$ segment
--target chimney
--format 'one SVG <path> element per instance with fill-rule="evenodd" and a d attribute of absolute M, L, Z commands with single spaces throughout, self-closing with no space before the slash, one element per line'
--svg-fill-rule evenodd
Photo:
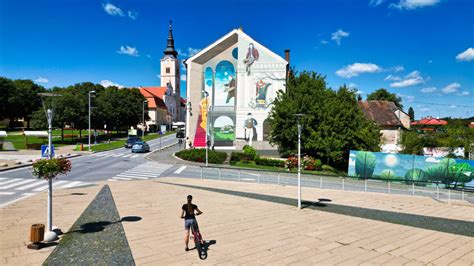
<path fill-rule="evenodd" d="M 290 51 L 291 50 L 287 49 L 285 51 L 284 49 L 285 55 L 285 59 L 288 63 L 289 65 L 290 61 Z"/>

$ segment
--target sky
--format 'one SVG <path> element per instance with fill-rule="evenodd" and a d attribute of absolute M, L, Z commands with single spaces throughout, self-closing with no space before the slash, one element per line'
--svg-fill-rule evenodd
<path fill-rule="evenodd" d="M 120 0 L 103 1 L 97 0 L 0 0 L 0 76 L 16 79 L 31 79 L 44 87 L 65 86 L 87 81 L 109 85 L 131 87 L 160 85 L 160 63 L 166 43 L 169 20 L 173 21 L 175 43 L 180 59 L 185 59 L 202 49 L 233 29 L 240 27 L 255 40 L 283 57 L 285 49 L 291 49 L 291 66 L 298 71 L 315 71 L 326 76 L 329 87 L 336 89 L 344 84 L 358 91 L 363 97 L 377 89 L 384 88 L 402 97 L 405 110 L 412 106 L 417 119 L 429 115 L 436 117 L 474 117 L 474 0 L 352 0 L 285 1 L 281 0 L 242 1 Z M 185 97 L 185 75 L 181 82 L 181 96 Z"/>

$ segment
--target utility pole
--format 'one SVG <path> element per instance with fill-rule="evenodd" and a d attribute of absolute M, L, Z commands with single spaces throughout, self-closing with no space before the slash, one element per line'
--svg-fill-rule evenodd
<path fill-rule="evenodd" d="M 142 141 L 144 137 L 145 128 L 146 130 L 145 117 L 145 104 L 146 104 L 149 102 L 146 100 L 143 101 L 143 106 L 142 119 L 143 123 L 142 136 Z"/>

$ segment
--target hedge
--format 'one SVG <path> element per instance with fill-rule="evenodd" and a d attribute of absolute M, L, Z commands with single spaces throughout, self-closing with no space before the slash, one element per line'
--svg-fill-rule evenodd
<path fill-rule="evenodd" d="M 180 158 L 184 160 L 196 162 L 205 162 L 206 160 L 206 149 L 190 149 L 186 150 L 183 150 L 176 153 L 175 155 Z M 208 162 L 212 164 L 223 164 L 227 157 L 227 153 L 212 150 L 208 150 Z"/>
<path fill-rule="evenodd" d="M 277 167 L 285 167 L 285 161 L 281 160 L 265 158 L 256 157 L 258 158 L 255 158 L 255 163 L 258 165 L 268 166 Z"/>

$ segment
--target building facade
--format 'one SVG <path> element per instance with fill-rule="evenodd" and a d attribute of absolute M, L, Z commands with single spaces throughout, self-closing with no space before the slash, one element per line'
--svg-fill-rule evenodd
<path fill-rule="evenodd" d="M 205 147 L 207 139 L 214 148 L 237 148 L 249 143 L 258 149 L 268 144 L 267 139 L 269 132 L 267 121 L 272 105 L 278 91 L 285 90 L 287 73 L 287 61 L 254 40 L 240 29 L 235 29 L 198 53 L 185 61 L 187 72 L 187 93 L 186 126 L 187 147 Z"/>

